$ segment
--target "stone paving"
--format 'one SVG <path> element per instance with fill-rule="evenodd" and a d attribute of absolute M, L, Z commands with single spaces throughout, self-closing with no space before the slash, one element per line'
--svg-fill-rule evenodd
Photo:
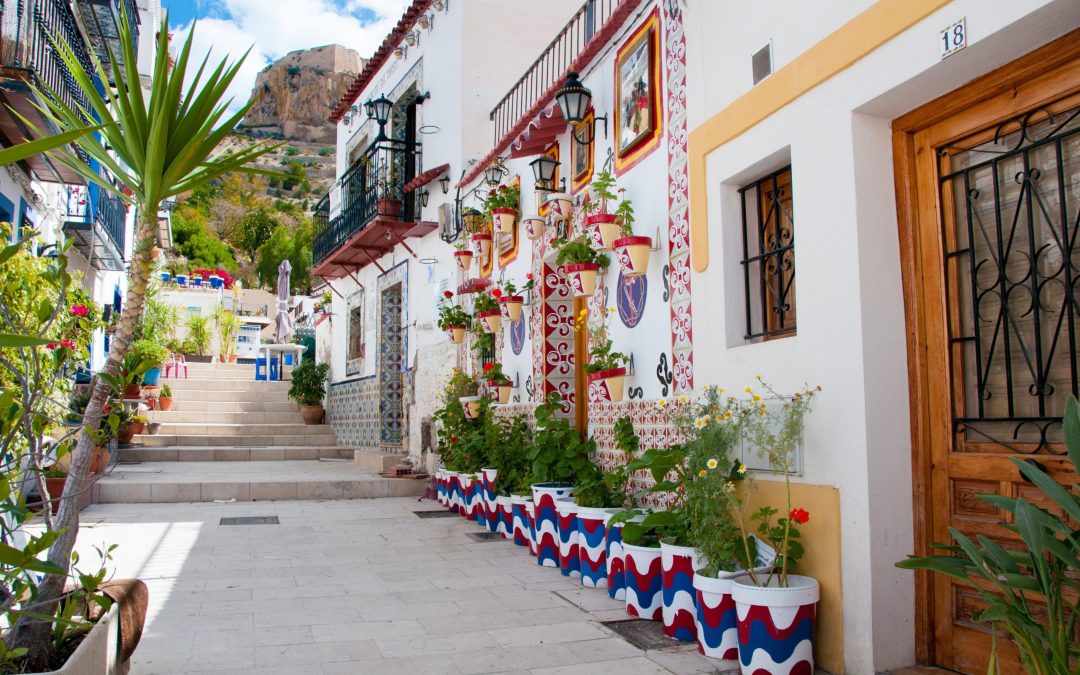
<path fill-rule="evenodd" d="M 598 622 L 627 618 L 620 602 L 610 601 L 603 590 L 584 589 L 554 569 L 539 568 L 525 550 L 507 541 L 477 542 L 465 535 L 481 530 L 460 518 L 420 519 L 412 511 L 441 509 L 435 504 L 408 497 L 341 501 L 297 501 L 173 504 L 96 504 L 84 511 L 78 547 L 88 568 L 96 545 L 118 543 L 112 565 L 117 577 L 140 577 L 150 586 L 151 601 L 146 630 L 132 663 L 132 673 L 294 673 L 335 675 L 377 673 L 504 673 L 567 674 L 709 673 L 734 671 L 736 663 L 703 658 L 692 644 L 672 643 L 670 648 L 645 652 L 623 640 Z M 280 525 L 221 526 L 221 517 L 278 516 Z"/>

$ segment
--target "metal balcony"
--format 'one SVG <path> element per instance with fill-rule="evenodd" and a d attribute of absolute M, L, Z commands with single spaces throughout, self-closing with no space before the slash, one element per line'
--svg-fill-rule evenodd
<path fill-rule="evenodd" d="M 137 49 L 139 37 L 139 24 L 140 18 L 134 0 L 76 0 L 75 4 L 85 27 L 90 44 L 99 59 L 111 76 L 108 53 L 110 49 L 122 68 L 124 61 L 119 32 L 121 18 L 124 13 L 127 15 L 134 45 Z"/>
<path fill-rule="evenodd" d="M 92 192 L 78 186 L 71 186 L 69 190 L 67 218 L 63 227 L 65 235 L 72 238 L 74 248 L 89 261 L 93 268 L 104 271 L 125 271 L 126 215 L 126 205 L 119 197 L 99 187 Z"/>

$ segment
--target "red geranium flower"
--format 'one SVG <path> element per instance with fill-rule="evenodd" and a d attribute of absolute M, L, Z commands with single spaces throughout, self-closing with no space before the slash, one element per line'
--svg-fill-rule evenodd
<path fill-rule="evenodd" d="M 61 341 L 60 346 L 73 350 L 77 348 L 74 343 L 70 340 L 65 339 Z"/>
<path fill-rule="evenodd" d="M 88 314 L 89 310 L 85 305 L 74 305 L 69 308 L 72 315 L 79 316 L 84 316 Z"/>
<path fill-rule="evenodd" d="M 448 299 L 453 297 L 453 292 L 452 292 L 448 290 L 443 292 L 443 296 Z"/>
<path fill-rule="evenodd" d="M 528 280 L 532 280 L 534 279 L 534 275 L 532 273 L 528 273 L 526 276 L 527 281 Z"/>
<path fill-rule="evenodd" d="M 492 363 L 487 363 L 483 366 L 483 369 L 486 373 L 494 368 L 494 364 Z"/>
<path fill-rule="evenodd" d="M 810 516 L 807 510 L 800 507 L 796 507 L 790 512 L 789 516 L 792 521 L 798 524 L 803 524 L 808 522 Z"/>
<path fill-rule="evenodd" d="M 503 293 L 500 289 L 497 288 L 491 291 L 491 295 L 496 298 L 498 298 L 502 297 Z"/>
<path fill-rule="evenodd" d="M 458 438 L 459 437 L 453 436 L 452 435 L 449 439 L 449 443 L 453 444 L 457 442 Z"/>
<path fill-rule="evenodd" d="M 46 349 L 53 350 L 57 349 L 58 345 L 55 343 L 49 343 L 46 345 Z"/>

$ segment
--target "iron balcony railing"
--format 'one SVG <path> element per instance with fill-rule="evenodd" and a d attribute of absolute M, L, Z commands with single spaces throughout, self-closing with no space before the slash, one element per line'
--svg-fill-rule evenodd
<path fill-rule="evenodd" d="M 126 222 L 126 211 L 124 203 L 119 197 L 105 190 L 99 190 L 95 218 L 115 244 L 121 256 L 125 256 Z"/>
<path fill-rule="evenodd" d="M 330 202 L 329 192 L 321 198 L 314 208 L 312 219 L 314 230 L 316 234 L 321 233 L 329 226 Z"/>
<path fill-rule="evenodd" d="M 106 65 L 106 70 L 112 75 L 108 66 L 110 49 L 121 67 L 125 65 L 120 39 L 120 27 L 121 17 L 126 13 L 133 43 L 137 49 L 139 37 L 139 15 L 134 0 L 75 0 L 91 46 L 96 53 L 99 60 Z"/>
<path fill-rule="evenodd" d="M 326 198 L 324 229 L 316 235 L 313 248 L 313 257 L 316 264 L 326 258 L 373 221 L 379 218 L 406 221 L 414 221 L 414 194 L 403 190 L 405 184 L 413 177 L 411 168 L 416 163 L 409 158 L 419 152 L 419 146 L 396 140 L 384 139 L 372 144 L 341 178 L 341 211 L 339 217 L 329 220 L 329 198 Z M 315 217 L 318 223 L 318 209 Z"/>
<path fill-rule="evenodd" d="M 612 16 L 622 0 L 588 0 L 575 14 L 568 23 L 490 113 L 490 119 L 494 122 L 495 142 L 497 145 L 503 137 L 567 71 L 599 28 Z"/>

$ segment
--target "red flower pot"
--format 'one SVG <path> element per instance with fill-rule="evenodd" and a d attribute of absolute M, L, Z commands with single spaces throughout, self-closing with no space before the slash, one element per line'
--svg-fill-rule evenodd
<path fill-rule="evenodd" d="M 594 295 L 596 288 L 596 279 L 600 268 L 598 264 L 594 263 L 576 263 L 563 266 L 562 268 L 568 279 L 570 286 L 576 297 L 588 297 Z"/>
<path fill-rule="evenodd" d="M 652 245 L 652 238 L 644 236 L 631 236 L 616 239 L 613 244 L 620 265 L 627 276 L 640 276 L 646 273 L 648 266 L 649 256 Z"/>
<path fill-rule="evenodd" d="M 482 258 L 484 258 L 490 255 L 492 243 L 492 235 L 487 233 L 478 233 L 472 235 L 471 238 L 475 248 Z"/>
<path fill-rule="evenodd" d="M 599 251 L 610 251 L 619 233 L 620 228 L 616 223 L 617 218 L 616 214 L 598 213 L 587 217 L 585 221 L 593 247 Z"/>
<path fill-rule="evenodd" d="M 524 298 L 521 296 L 505 296 L 499 299 L 504 314 L 509 321 L 514 322 L 518 321 L 521 316 Z"/>
<path fill-rule="evenodd" d="M 610 401 L 617 402 L 622 400 L 624 391 L 624 380 L 626 373 L 626 367 L 620 367 L 588 374 L 590 382 L 598 382 L 605 400 Z"/>
<path fill-rule="evenodd" d="M 459 250 L 454 252 L 454 258 L 457 269 L 461 270 L 463 272 L 467 273 L 470 269 L 474 253 L 470 250 Z"/>
<path fill-rule="evenodd" d="M 482 322 L 485 332 L 492 333 L 497 333 L 501 327 L 501 311 L 496 309 L 477 313 L 477 317 Z"/>

